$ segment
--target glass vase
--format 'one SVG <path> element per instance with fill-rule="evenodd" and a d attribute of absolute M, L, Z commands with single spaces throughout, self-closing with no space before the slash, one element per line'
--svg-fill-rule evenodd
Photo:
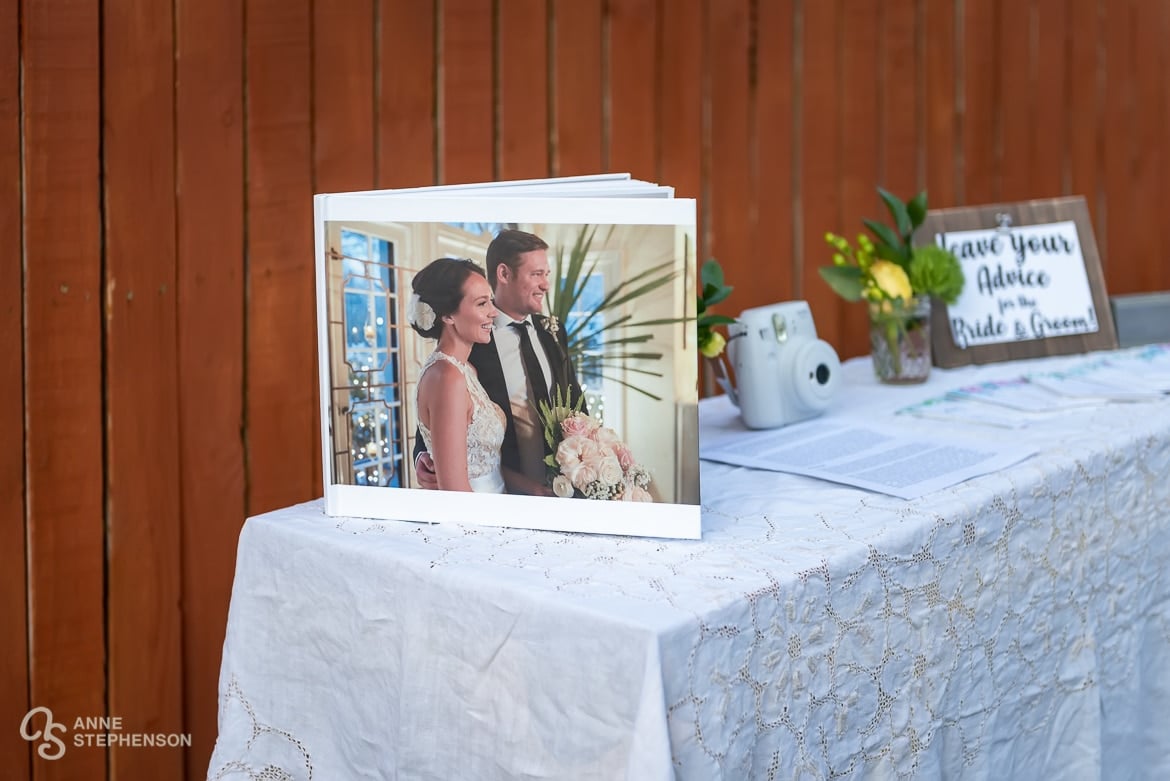
<path fill-rule="evenodd" d="M 923 296 L 904 304 L 898 301 L 871 302 L 869 306 L 871 347 L 871 353 L 875 375 L 882 383 L 897 384 L 911 384 L 924 382 L 928 378 L 932 362 L 930 320 L 931 302 L 929 297 Z"/>

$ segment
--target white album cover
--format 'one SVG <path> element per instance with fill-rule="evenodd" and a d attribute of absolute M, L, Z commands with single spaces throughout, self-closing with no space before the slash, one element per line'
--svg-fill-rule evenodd
<path fill-rule="evenodd" d="M 331 515 L 422 522 L 458 523 L 595 533 L 698 539 L 701 532 L 698 481 L 697 412 L 698 356 L 694 330 L 696 277 L 694 200 L 673 198 L 673 190 L 619 175 L 319 195 L 314 198 L 322 440 L 326 512 Z"/>

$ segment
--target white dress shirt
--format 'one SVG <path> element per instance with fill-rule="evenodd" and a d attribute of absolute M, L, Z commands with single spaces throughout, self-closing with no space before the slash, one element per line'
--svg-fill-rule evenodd
<path fill-rule="evenodd" d="M 545 378 L 546 386 L 553 389 L 552 374 L 548 358 L 536 329 L 540 327 L 529 316 L 519 321 L 500 311 L 495 320 L 494 338 L 504 377 L 516 433 L 523 474 L 543 484 L 545 478 L 543 426 L 534 405 L 530 403 L 528 384 L 520 351 L 520 336 L 510 325 L 516 322 L 528 322 L 535 354 Z"/>

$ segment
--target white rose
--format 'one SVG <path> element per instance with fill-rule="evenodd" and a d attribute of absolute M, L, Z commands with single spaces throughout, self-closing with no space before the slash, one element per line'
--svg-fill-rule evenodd
<path fill-rule="evenodd" d="M 583 462 L 577 462 L 577 463 L 564 467 L 564 474 L 571 482 L 573 486 L 580 490 L 584 491 L 587 486 L 597 480 L 597 473 L 595 468 L 587 463 Z"/>
<path fill-rule="evenodd" d="M 557 463 L 563 468 L 576 466 L 583 459 L 583 451 L 590 448 L 596 448 L 596 445 L 583 435 L 568 435 L 559 444 L 555 455 Z"/>
<path fill-rule="evenodd" d="M 574 488 L 569 478 L 562 474 L 555 477 L 552 484 L 552 488 L 555 495 L 562 498 L 571 498 L 574 494 Z"/>
<path fill-rule="evenodd" d="M 620 483 L 623 477 L 623 471 L 619 462 L 615 456 L 611 455 L 602 459 L 597 467 L 598 477 L 602 482 L 608 485 L 614 485 Z"/>

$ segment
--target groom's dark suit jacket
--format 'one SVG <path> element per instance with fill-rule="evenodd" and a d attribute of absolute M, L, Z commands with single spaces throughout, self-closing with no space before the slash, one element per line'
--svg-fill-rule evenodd
<path fill-rule="evenodd" d="M 477 371 L 479 380 L 490 398 L 505 412 L 507 422 L 501 457 L 502 465 L 520 472 L 519 453 L 512 412 L 502 368 L 494 337 L 490 343 L 474 343 L 468 361 Z M 575 404 L 583 394 L 571 361 L 568 356 L 568 346 L 564 328 L 558 329 L 555 336 L 547 330 L 545 317 L 533 314 L 534 330 L 545 352 L 552 375 L 552 381 L 549 387 L 550 394 L 555 394 L 557 387 L 568 390 L 570 404 Z M 421 435 L 416 431 L 414 458 L 425 449 Z"/>

